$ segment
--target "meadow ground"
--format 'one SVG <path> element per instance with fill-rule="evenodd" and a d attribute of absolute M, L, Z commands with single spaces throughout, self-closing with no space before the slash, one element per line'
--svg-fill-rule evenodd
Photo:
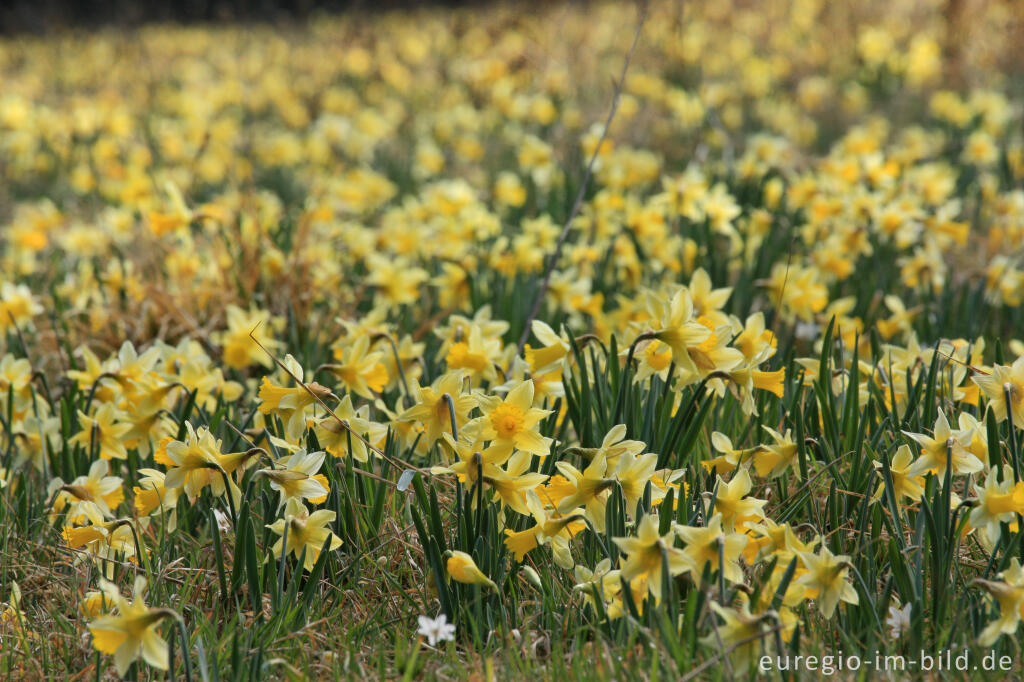
<path fill-rule="evenodd" d="M 1009 677 L 1022 674 L 1024 444 L 1024 4 L 989 0 L 690 2 L 553 3 L 318 16 L 303 24 L 151 26 L 4 38 L 0 44 L 0 672 L 7 679 L 645 679 Z"/>

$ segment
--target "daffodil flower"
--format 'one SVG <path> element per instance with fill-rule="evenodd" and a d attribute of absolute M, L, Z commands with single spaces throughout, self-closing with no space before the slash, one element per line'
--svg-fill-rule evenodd
<path fill-rule="evenodd" d="M 158 629 L 159 625 L 164 619 L 177 617 L 172 610 L 147 607 L 143 600 L 146 581 L 141 575 L 135 582 L 132 600 L 125 599 L 115 585 L 104 581 L 100 583 L 103 593 L 113 606 L 113 613 L 101 615 L 88 625 L 94 648 L 100 653 L 114 655 L 116 668 L 119 675 L 124 676 L 133 662 L 141 658 L 148 664 L 161 670 L 168 670 L 168 648 Z"/>
<path fill-rule="evenodd" d="M 439 440 L 444 433 L 452 433 L 453 418 L 456 429 L 461 429 L 468 420 L 470 411 L 477 405 L 476 397 L 462 392 L 464 374 L 460 371 L 453 371 L 440 376 L 431 386 L 415 388 L 414 404 L 399 415 L 398 419 L 402 421 L 416 421 L 424 426 L 424 434 L 421 440 L 425 448 Z"/>
<path fill-rule="evenodd" d="M 460 551 L 452 551 L 446 562 L 446 571 L 448 578 L 464 584 L 473 584 L 487 586 L 498 592 L 498 586 L 480 570 L 470 555 Z"/>
<path fill-rule="evenodd" d="M 1024 429 L 1024 354 L 1010 366 L 994 365 L 990 374 L 984 375 L 980 374 L 971 378 L 977 384 L 988 400 L 991 408 L 1000 422 L 1006 420 L 1008 415 L 1012 416 L 1014 425 L 1018 429 Z"/>
<path fill-rule="evenodd" d="M 296 498 L 290 498 L 286 506 L 283 517 L 266 527 L 281 537 L 271 549 L 271 556 L 280 557 L 283 552 L 293 554 L 297 559 L 305 550 L 305 557 L 303 567 L 306 571 L 312 571 L 326 542 L 328 550 L 332 551 L 341 546 L 342 540 L 329 529 L 328 525 L 336 520 L 336 512 L 328 510 L 318 510 L 310 514 L 305 505 Z M 287 538 L 284 537 L 287 527 Z M 286 538 L 287 546 L 283 546 Z"/>
<path fill-rule="evenodd" d="M 304 449 L 300 449 L 288 457 L 276 461 L 274 469 L 260 469 L 255 475 L 269 479 L 271 489 L 278 491 L 280 495 L 280 506 L 292 500 L 307 500 L 314 504 L 319 504 L 326 501 L 329 490 L 329 483 L 325 475 L 320 473 L 326 455 L 324 451 L 309 453 Z"/>
<path fill-rule="evenodd" d="M 834 555 L 827 547 L 822 546 L 818 554 L 807 552 L 796 552 L 807 572 L 799 578 L 798 582 L 813 591 L 821 613 L 827 619 L 831 619 L 840 601 L 852 604 L 859 604 L 858 594 L 847 576 L 850 566 L 850 557 L 843 555 Z"/>
<path fill-rule="evenodd" d="M 616 537 L 612 539 L 627 557 L 621 568 L 622 577 L 630 581 L 637 578 L 645 579 L 648 590 L 656 602 L 660 602 L 663 576 L 663 566 L 667 563 L 669 574 L 673 576 L 680 574 L 688 569 L 689 564 L 683 551 L 673 546 L 675 536 L 671 531 L 661 537 L 658 532 L 659 522 L 657 515 L 648 515 L 643 517 L 636 529 L 636 537 Z"/>
<path fill-rule="evenodd" d="M 78 417 L 82 429 L 68 440 L 69 444 L 78 444 L 88 449 L 96 446 L 99 456 L 105 459 L 126 459 L 128 455 L 124 440 L 126 436 L 132 429 L 132 424 L 127 422 L 123 413 L 117 410 L 112 403 L 103 403 L 91 417 L 80 411 Z"/>
<path fill-rule="evenodd" d="M 933 436 L 905 431 L 903 433 L 917 442 L 921 448 L 921 455 L 911 467 L 909 473 L 915 476 L 930 473 L 935 474 L 940 485 L 944 482 L 948 462 L 951 458 L 952 475 L 962 475 L 976 473 L 984 469 L 984 464 L 964 447 L 971 442 L 972 434 L 959 431 L 953 432 L 944 414 L 940 409 L 935 423 Z"/>
<path fill-rule="evenodd" d="M 524 381 L 510 391 L 504 399 L 481 394 L 476 398 L 483 413 L 481 438 L 492 442 L 492 447 L 511 453 L 515 449 L 544 457 L 550 452 L 551 438 L 541 436 L 537 429 L 540 421 L 550 414 L 550 410 L 533 408 L 534 386 L 532 381 Z"/>
<path fill-rule="evenodd" d="M 705 567 L 709 563 L 712 571 L 722 571 L 725 579 L 731 582 L 742 582 L 743 574 L 738 561 L 748 541 L 748 536 L 738 533 L 731 533 L 724 530 L 721 515 L 715 514 L 708 521 L 705 527 L 674 525 L 674 531 L 686 545 L 682 551 L 686 564 L 686 568 L 697 583 L 701 582 Z"/>

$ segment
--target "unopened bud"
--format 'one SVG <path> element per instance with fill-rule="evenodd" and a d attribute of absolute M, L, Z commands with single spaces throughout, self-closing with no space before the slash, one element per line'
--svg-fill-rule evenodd
<path fill-rule="evenodd" d="M 542 585 L 539 576 L 533 568 L 529 566 L 523 566 L 521 569 L 522 574 L 529 583 L 539 591 L 542 590 Z"/>

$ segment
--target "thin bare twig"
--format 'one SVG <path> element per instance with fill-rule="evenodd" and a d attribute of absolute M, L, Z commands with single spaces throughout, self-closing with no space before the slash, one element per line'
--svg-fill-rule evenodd
<path fill-rule="evenodd" d="M 584 197 L 588 188 L 595 164 L 605 141 L 619 106 L 627 72 L 646 19 L 648 6 L 647 0 L 640 0 L 637 25 L 631 45 L 626 55 L 621 73 L 614 92 L 612 103 L 600 137 L 587 165 L 584 177 L 578 191 L 571 211 L 556 242 L 555 247 L 546 265 L 544 277 L 530 313 L 527 317 L 517 347 L 516 358 L 521 355 L 531 332 L 532 321 L 537 317 L 549 286 L 552 275 L 559 258 L 573 222 L 581 209 Z"/>

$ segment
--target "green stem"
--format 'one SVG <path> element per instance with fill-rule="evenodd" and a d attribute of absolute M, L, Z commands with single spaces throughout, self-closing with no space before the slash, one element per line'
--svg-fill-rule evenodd
<path fill-rule="evenodd" d="M 237 514 L 231 488 L 231 481 L 228 473 L 223 468 L 219 467 L 218 468 L 224 480 L 225 488 L 225 492 L 228 499 L 229 508 L 231 515 L 233 526 L 237 526 Z"/>
<path fill-rule="evenodd" d="M 457 442 L 458 440 L 458 432 L 456 415 L 454 401 L 451 395 L 446 393 L 441 397 L 447 402 L 453 439 Z"/>
<path fill-rule="evenodd" d="M 1017 448 L 1014 419 L 1013 421 L 1013 409 L 1011 392 L 1009 386 L 1004 385 L 1004 397 L 1006 404 L 1007 419 L 1009 424 L 1009 430 L 1008 443 L 1011 453 L 1011 459 L 1013 466 L 1015 482 L 1019 482 L 1021 478 L 1019 459 L 1019 454 Z"/>
<path fill-rule="evenodd" d="M 412 654 L 406 663 L 405 669 L 402 677 L 403 682 L 409 682 L 412 678 L 415 671 L 415 666 L 418 656 L 422 639 L 422 637 L 419 637 L 416 642 Z"/>
<path fill-rule="evenodd" d="M 387 339 L 392 349 L 394 356 L 398 373 L 406 396 L 410 395 L 409 387 L 407 382 L 398 348 L 396 342 L 390 334 L 384 334 L 383 336 Z"/>
<path fill-rule="evenodd" d="M 185 628 L 184 620 L 180 616 L 176 614 L 176 619 L 177 627 L 181 641 L 182 651 L 182 656 L 184 664 L 186 682 L 192 682 L 190 658 L 189 654 L 190 652 L 189 640 Z"/>

